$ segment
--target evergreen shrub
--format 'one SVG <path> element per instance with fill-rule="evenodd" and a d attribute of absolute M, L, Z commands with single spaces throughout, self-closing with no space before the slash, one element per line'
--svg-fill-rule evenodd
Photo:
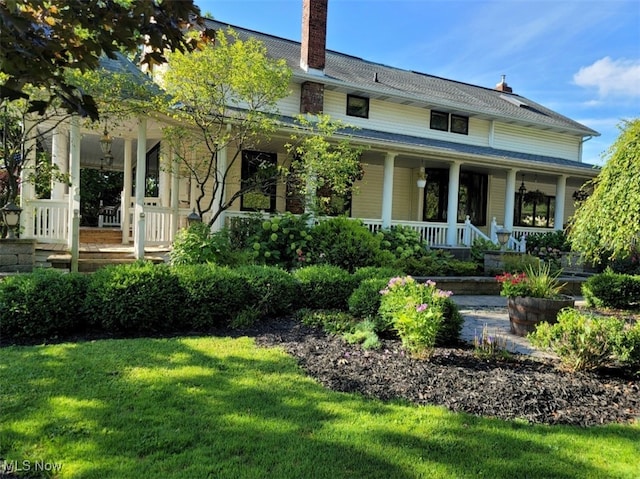
<path fill-rule="evenodd" d="M 581 286 L 582 293 L 587 303 L 591 307 L 606 307 L 624 309 L 632 309 L 640 306 L 640 276 L 615 273 L 609 269 L 604 272 L 590 277 Z"/>
<path fill-rule="evenodd" d="M 77 273 L 63 273 L 56 270 L 39 268 L 30 273 L 9 276 L 0 281 L 0 336 L 8 338 L 51 338 L 80 332 L 84 330 L 85 325 L 83 304 L 87 289 L 88 277 Z"/>
<path fill-rule="evenodd" d="M 289 314 L 298 307 L 299 285 L 295 278 L 288 272 L 280 268 L 273 266 L 248 265 L 237 268 L 236 272 L 247 282 L 248 292 L 244 299 L 246 305 L 250 305 L 258 311 L 261 317 L 268 317 Z"/>
<path fill-rule="evenodd" d="M 313 309 L 334 309 L 346 311 L 348 308 L 348 299 L 354 290 L 356 285 L 354 277 L 347 271 L 337 266 L 327 265 L 312 265 L 297 270 L 293 272 L 293 276 L 298 280 L 300 289 L 300 303 L 302 307 Z"/>

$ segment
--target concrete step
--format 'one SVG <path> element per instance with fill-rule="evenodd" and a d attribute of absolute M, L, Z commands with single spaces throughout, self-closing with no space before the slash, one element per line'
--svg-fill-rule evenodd
<path fill-rule="evenodd" d="M 102 267 L 113 264 L 130 264 L 136 261 L 132 253 L 118 253 L 107 253 L 107 257 L 95 257 L 100 255 L 88 254 L 82 252 L 78 260 L 78 268 L 79 272 L 94 272 Z M 71 269 L 71 254 L 53 254 L 48 257 L 47 261 L 53 268 L 62 269 L 67 271 Z M 145 260 L 159 264 L 164 262 L 164 258 L 160 256 L 150 255 L 145 255 Z"/>

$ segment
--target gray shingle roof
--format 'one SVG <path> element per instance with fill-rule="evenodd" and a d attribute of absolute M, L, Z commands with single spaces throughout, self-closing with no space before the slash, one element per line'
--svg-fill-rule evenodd
<path fill-rule="evenodd" d="M 328 50 L 326 55 L 325 77 L 315 77 L 317 81 L 326 83 L 330 88 L 337 88 L 398 102 L 411 102 L 435 109 L 443 109 L 450 112 L 535 126 L 540 128 L 566 132 L 582 136 L 599 136 L 598 132 L 520 95 L 501 92 L 496 90 L 447 79 L 423 73 L 405 70 L 365 60 L 334 51 Z M 292 70 L 295 78 L 301 80 L 313 78 L 300 68 L 300 43 L 208 19 L 208 27 L 215 29 L 231 27 L 243 38 L 251 36 L 263 41 L 271 57 L 285 59 Z M 509 102 L 505 97 L 515 98 L 517 102 Z"/>

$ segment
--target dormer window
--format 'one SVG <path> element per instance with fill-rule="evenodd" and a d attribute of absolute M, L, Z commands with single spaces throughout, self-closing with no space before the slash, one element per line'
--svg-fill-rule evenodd
<path fill-rule="evenodd" d="M 449 114 L 445 112 L 436 111 L 432 110 L 431 113 L 430 128 L 436 130 L 444 131 L 448 131 L 449 127 Z"/>
<path fill-rule="evenodd" d="M 451 132 L 461 134 L 468 135 L 468 130 L 469 118 L 464 116 L 452 114 L 451 117 Z"/>
<path fill-rule="evenodd" d="M 368 118 L 369 114 L 369 98 L 352 95 L 347 95 L 347 108 L 346 115 L 351 116 L 362 118 Z"/>

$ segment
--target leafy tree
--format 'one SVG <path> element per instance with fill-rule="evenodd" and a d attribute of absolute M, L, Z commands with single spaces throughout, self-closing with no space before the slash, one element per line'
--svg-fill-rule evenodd
<path fill-rule="evenodd" d="M 198 45 L 197 38 L 183 36 L 184 29 L 201 21 L 199 8 L 190 0 L 171 1 L 153 0 L 61 0 L 54 2 L 46 0 L 0 0 L 0 63 L 2 67 L 0 77 L 0 98 L 15 99 L 29 99 L 34 110 L 44 112 L 54 100 L 60 101 L 67 110 L 97 119 L 98 110 L 92 97 L 68 82 L 64 74 L 69 68 L 84 71 L 97 69 L 102 53 L 111 58 L 119 51 L 140 52 L 142 63 L 151 66 L 165 62 L 164 50 L 188 51 Z M 49 92 L 49 97 L 33 101 L 26 90 L 31 86 L 43 88 Z"/>
<path fill-rule="evenodd" d="M 578 208 L 571 222 L 568 236 L 574 250 L 582 252 L 585 257 L 593 262 L 628 257 L 638 250 L 640 239 L 640 167 L 640 119 L 628 120 L 620 125 L 621 133 L 607 153 L 608 159 L 598 176 L 592 182 L 594 191 Z"/>
<path fill-rule="evenodd" d="M 206 47 L 190 52 L 175 52 L 169 56 L 168 69 L 159 81 L 171 98 L 165 109 L 178 124 L 165 129 L 165 137 L 178 161 L 180 173 L 191 176 L 197 186 L 196 206 L 200 215 L 213 211 L 210 225 L 239 198 L 252 192 L 265 191 L 287 176 L 292 168 L 296 173 L 296 185 L 302 190 L 328 184 L 338 193 L 344 192 L 346 182 L 352 182 L 360 174 L 359 157 L 361 149 L 351 147 L 346 139 L 336 143 L 330 139 L 344 126 L 325 117 L 301 119 L 288 147 L 291 159 L 284 165 L 276 166 L 263 162 L 254 176 L 239 183 L 239 189 L 226 197 L 217 194 L 229 181 L 244 150 L 256 149 L 282 126 L 276 102 L 288 95 L 291 72 L 284 60 L 269 59 L 265 46 L 255 38 L 242 39 L 231 29 L 216 32 L 215 40 Z M 219 159 L 220 154 L 226 148 L 229 154 L 225 165 Z"/>

